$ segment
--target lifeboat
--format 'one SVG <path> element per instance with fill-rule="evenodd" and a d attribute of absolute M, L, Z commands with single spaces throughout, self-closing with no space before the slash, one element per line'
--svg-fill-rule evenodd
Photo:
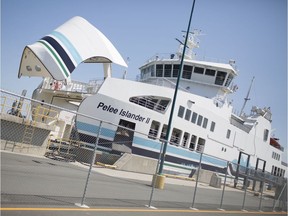
<path fill-rule="evenodd" d="M 270 138 L 270 145 L 276 147 L 274 148 L 280 149 L 281 147 L 281 146 L 278 141 L 280 139 L 276 138 Z"/>

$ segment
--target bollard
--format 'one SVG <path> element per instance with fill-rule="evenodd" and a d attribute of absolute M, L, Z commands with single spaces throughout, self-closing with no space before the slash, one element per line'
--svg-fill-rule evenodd
<path fill-rule="evenodd" d="M 156 178 L 155 181 L 155 188 L 160 189 L 164 189 L 165 181 L 166 177 L 163 175 L 156 174 L 155 176 L 154 174 L 154 178 Z"/>

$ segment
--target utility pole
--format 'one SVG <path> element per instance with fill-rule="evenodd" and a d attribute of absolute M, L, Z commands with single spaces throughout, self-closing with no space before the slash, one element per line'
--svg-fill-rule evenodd
<path fill-rule="evenodd" d="M 183 52 L 181 57 L 180 70 L 178 74 L 177 80 L 175 88 L 173 100 L 172 102 L 170 115 L 166 133 L 165 140 L 160 163 L 159 170 L 158 174 L 161 175 L 163 171 L 164 162 L 167 149 L 168 142 L 170 135 L 171 128 L 174 111 L 176 101 L 177 97 L 179 82 L 181 78 L 183 70 L 183 65 L 187 43 L 189 35 L 190 27 L 191 22 L 194 9 L 195 3 L 196 0 L 194 0 L 192 6 L 189 22 L 186 34 L 185 43 L 184 42 Z"/>

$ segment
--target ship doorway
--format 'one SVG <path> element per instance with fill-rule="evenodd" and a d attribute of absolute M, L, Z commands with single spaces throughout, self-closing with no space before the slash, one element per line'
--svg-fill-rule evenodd
<path fill-rule="evenodd" d="M 128 121 L 121 119 L 120 120 L 115 135 L 112 145 L 112 150 L 117 152 L 126 153 L 132 153 L 132 146 L 134 134 L 134 132 L 136 124 L 133 122 Z"/>
<path fill-rule="evenodd" d="M 256 177 L 262 177 L 260 176 L 262 171 L 263 175 L 265 173 L 266 161 L 260 158 L 257 158 L 255 170 L 256 173 L 255 174 Z M 253 182 L 252 191 L 255 191 L 256 184 L 256 180 L 254 178 Z M 261 191 L 263 186 L 263 181 L 260 181 L 259 191 Z"/>
<path fill-rule="evenodd" d="M 238 179 L 239 177 L 243 177 L 244 181 L 243 182 L 243 187 L 246 187 L 247 185 L 247 177 L 246 177 L 249 170 L 247 169 L 249 168 L 250 156 L 249 154 L 243 152 L 239 152 L 239 154 L 237 166 L 235 177 L 234 186 L 234 188 L 236 188 L 238 181 Z"/>

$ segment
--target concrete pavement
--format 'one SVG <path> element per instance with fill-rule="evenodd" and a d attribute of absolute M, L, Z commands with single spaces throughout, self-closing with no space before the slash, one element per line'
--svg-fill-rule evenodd
<path fill-rule="evenodd" d="M 152 176 L 150 175 L 115 170 L 99 167 L 93 167 L 88 186 L 85 202 L 91 209 L 84 212 L 90 215 L 111 215 L 157 215 L 192 215 L 223 215 L 218 209 L 222 192 L 222 190 L 217 188 L 212 188 L 199 182 L 195 204 L 199 211 L 191 211 L 189 208 L 191 205 L 195 183 L 194 181 L 186 181 L 179 179 L 174 179 L 166 178 L 165 190 L 155 190 L 152 201 L 152 205 L 156 207 L 158 211 L 152 211 L 147 212 L 146 206 L 149 202 L 151 191 L 151 186 Z M 39 157 L 1 152 L 1 210 L 4 215 L 16 215 L 27 211 L 27 215 L 50 215 L 56 213 L 58 215 L 67 215 L 62 212 L 70 213 L 68 215 L 82 215 L 82 208 L 76 208 L 75 203 L 81 202 L 84 187 L 87 176 L 88 166 L 80 163 L 70 163 L 52 160 L 44 157 Z M 223 208 L 232 214 L 243 214 L 241 208 L 243 201 L 244 192 L 233 188 L 226 187 L 223 203 Z M 255 197 L 253 194 L 247 193 L 245 200 L 245 208 L 250 212 L 258 212 L 259 202 L 259 197 Z M 273 200 L 266 196 L 262 201 L 262 210 L 267 213 L 272 212 Z M 12 210 L 4 210 L 4 208 L 12 208 Z M 124 209 L 118 212 L 114 209 Z"/>

